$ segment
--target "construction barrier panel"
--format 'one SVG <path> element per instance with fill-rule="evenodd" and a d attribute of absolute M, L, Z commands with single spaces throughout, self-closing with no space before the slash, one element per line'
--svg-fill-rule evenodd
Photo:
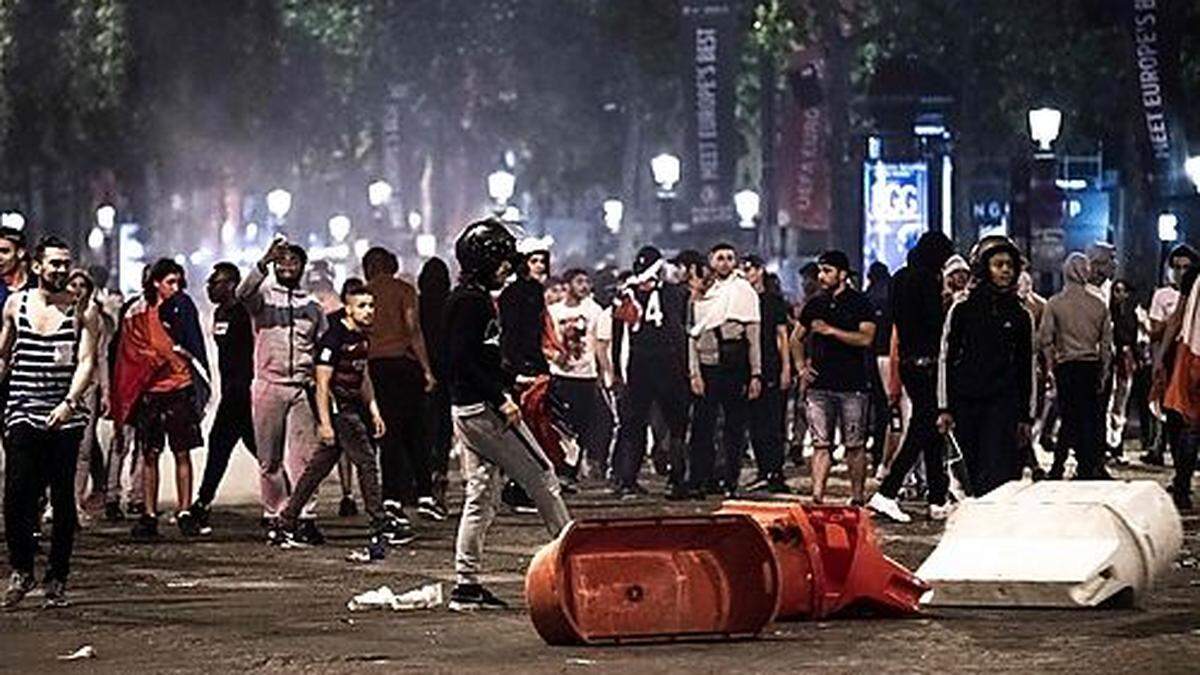
<path fill-rule="evenodd" d="M 558 538 L 537 552 L 526 575 L 526 596 L 535 629 L 548 644 L 558 645 L 689 639 L 730 639 L 756 636 L 775 618 L 780 599 L 780 568 L 763 531 L 749 515 L 726 514 L 709 516 L 581 520 L 571 523 Z"/>
<path fill-rule="evenodd" d="M 779 619 L 816 619 L 857 612 L 891 616 L 917 614 L 921 597 L 930 587 L 902 566 L 884 555 L 878 546 L 872 521 L 865 510 L 854 507 L 810 505 L 794 501 L 728 501 L 718 513 L 740 513 L 752 516 L 766 532 L 772 543 L 782 577 Z"/>
<path fill-rule="evenodd" d="M 1132 606 L 1140 605 L 1158 578 L 1169 570 L 1182 545 L 1182 522 L 1167 493 L 1154 481 L 1045 481 L 1036 483 L 1010 482 L 979 499 L 966 501 L 950 516 L 943 539 L 917 572 L 934 587 L 922 603 L 937 606 L 1092 607 L 1103 605 Z"/>

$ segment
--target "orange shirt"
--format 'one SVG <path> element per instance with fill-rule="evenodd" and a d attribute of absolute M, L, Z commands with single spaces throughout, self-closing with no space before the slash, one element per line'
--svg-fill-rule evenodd
<path fill-rule="evenodd" d="M 373 293 L 376 312 L 374 323 L 369 332 L 370 342 L 369 359 L 405 357 L 415 358 L 414 342 L 416 338 L 405 317 L 410 311 L 415 314 L 417 306 L 417 292 L 414 286 L 398 278 L 385 276 L 373 278 L 366 286 Z"/>

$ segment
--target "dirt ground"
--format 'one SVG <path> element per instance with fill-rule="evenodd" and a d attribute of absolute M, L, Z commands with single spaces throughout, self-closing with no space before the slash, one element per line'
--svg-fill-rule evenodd
<path fill-rule="evenodd" d="M 55 672 L 568 672 L 928 672 L 999 671 L 1044 672 L 1197 672 L 1200 662 L 1200 578 L 1194 557 L 1200 552 L 1200 518 L 1186 516 L 1184 552 L 1143 609 L 1080 611 L 936 611 L 908 620 L 856 620 L 774 624 L 756 641 L 578 648 L 549 647 L 535 634 L 522 600 L 523 572 L 547 534 L 534 516 L 501 515 L 489 539 L 486 583 L 514 605 L 510 611 L 466 617 L 443 609 L 405 613 L 350 613 L 345 603 L 354 594 L 387 584 L 397 592 L 436 580 L 451 588 L 454 518 L 439 524 L 419 522 L 420 540 L 367 567 L 342 561 L 349 549 L 363 542 L 363 519 L 324 518 L 328 546 L 301 551 L 281 551 L 263 545 L 253 507 L 217 507 L 212 538 L 186 542 L 169 526 L 163 541 L 152 545 L 131 543 L 127 527 L 97 523 L 83 532 L 77 543 L 69 609 L 43 612 L 36 597 L 14 612 L 0 614 L 0 671 L 18 673 Z M 717 501 L 679 507 L 655 498 L 619 502 L 596 487 L 570 499 L 575 517 L 703 512 L 715 509 Z M 910 525 L 880 524 L 880 538 L 887 554 L 915 569 L 937 542 L 942 527 L 919 517 Z M 1142 467 L 1120 471 L 1123 476 L 1167 481 L 1167 472 Z M 91 644 L 97 657 L 68 663 L 57 658 Z M 332 479 L 325 484 L 328 505 L 336 489 Z M 796 475 L 791 483 L 802 488 L 807 479 Z M 839 475 L 834 490 L 847 487 Z"/>

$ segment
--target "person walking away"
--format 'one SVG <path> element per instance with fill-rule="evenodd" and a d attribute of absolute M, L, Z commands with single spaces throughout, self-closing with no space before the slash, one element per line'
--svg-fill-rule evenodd
<path fill-rule="evenodd" d="M 749 430 L 758 472 L 755 480 L 745 488 L 750 492 L 790 493 L 783 471 L 784 458 L 786 397 L 791 388 L 792 371 L 789 344 L 790 333 L 787 304 L 779 287 L 778 279 L 766 271 L 764 261 L 756 255 L 746 256 L 744 267 L 746 278 L 758 294 L 761 325 L 760 334 L 762 369 L 762 391 L 760 396 L 749 404 Z"/>
<path fill-rule="evenodd" d="M 620 309 L 613 311 L 616 324 L 624 326 L 628 357 L 625 381 L 625 398 L 615 460 L 618 489 L 622 495 L 640 493 L 638 479 L 646 453 L 650 409 L 657 407 L 665 420 L 669 453 L 668 500 L 687 498 L 687 462 L 685 445 L 690 404 L 687 377 L 687 291 L 680 285 L 663 280 L 665 262 L 658 248 L 646 246 L 639 250 L 632 268 L 633 274 L 622 294 Z"/>
<path fill-rule="evenodd" d="M 254 333 L 249 314 L 237 298 L 236 290 L 241 281 L 240 269 L 231 262 L 219 262 L 213 268 L 206 285 L 209 300 L 214 306 L 212 334 L 217 346 L 220 381 L 220 399 L 210 433 L 208 454 L 203 477 L 192 511 L 202 535 L 211 534 L 210 513 L 220 484 L 226 471 L 233 450 L 239 440 L 251 455 L 257 456 L 251 401 L 251 390 L 254 368 Z"/>
<path fill-rule="evenodd" d="M 817 261 L 821 292 L 806 304 L 800 317 L 796 339 L 802 341 L 807 334 L 812 333 L 811 350 L 803 351 L 797 368 L 806 385 L 806 411 L 814 449 L 812 464 L 812 498 L 814 503 L 823 503 L 832 462 L 832 448 L 836 431 L 840 430 L 851 484 L 851 505 L 865 507 L 867 398 L 869 390 L 868 356 L 874 342 L 875 326 L 872 308 L 866 296 L 849 286 L 850 265 L 847 256 L 841 251 L 831 250 L 822 254 Z"/>
<path fill-rule="evenodd" d="M 1063 265 L 1064 288 L 1048 301 L 1039 331 L 1039 344 L 1048 367 L 1053 373 L 1060 395 L 1060 411 L 1062 422 L 1059 446 L 1052 473 L 1060 473 L 1067 448 L 1074 448 L 1078 465 L 1077 477 L 1085 479 L 1109 478 L 1104 468 L 1104 422 L 1105 403 L 1102 398 L 1111 363 L 1112 345 L 1112 325 L 1108 307 L 1085 287 L 1090 275 L 1088 260 L 1082 253 L 1071 253 Z"/>
<path fill-rule="evenodd" d="M 385 504 L 391 516 L 402 522 L 406 520 L 405 507 L 416 508 L 419 516 L 439 522 L 447 517 L 445 509 L 433 498 L 428 441 L 423 413 L 426 395 L 436 386 L 419 320 L 416 287 L 398 277 L 399 263 L 395 255 L 381 247 L 374 247 L 363 255 L 363 268 L 368 288 L 374 297 L 377 317 L 370 329 L 370 374 L 388 432 L 380 441 L 380 458 Z"/>
<path fill-rule="evenodd" d="M 308 256 L 302 247 L 277 236 L 263 257 L 249 272 L 238 286 L 237 296 L 250 315 L 255 334 L 255 379 L 250 390 L 260 471 L 261 497 L 269 544 L 279 541 L 278 518 L 287 502 L 291 485 L 295 485 L 316 450 L 317 444 L 314 405 L 314 362 L 316 341 L 326 328 L 326 319 L 319 302 L 299 285 Z M 325 540 L 315 521 L 315 497 L 302 510 L 298 533 L 303 542 L 320 545 Z"/>
<path fill-rule="evenodd" d="M 947 317 L 940 350 L 938 378 L 938 430 L 944 434 L 954 433 L 963 451 L 970 484 L 963 487 L 977 497 L 1021 476 L 1022 460 L 1020 449 L 1030 434 L 1035 402 L 1034 332 L 1032 318 L 1015 293 L 1022 264 L 1019 249 L 1005 236 L 988 236 L 977 245 L 972 261 L 974 284 L 966 300 L 952 306 Z"/>
<path fill-rule="evenodd" d="M 512 397 L 513 376 L 502 367 L 499 324 L 491 293 L 500 289 L 511 272 L 516 252 L 515 239 L 498 220 L 483 220 L 468 225 L 456 240 L 455 250 L 461 273 L 460 280 L 450 296 L 447 308 L 447 368 L 455 433 L 463 448 L 462 473 L 466 480 L 466 492 L 456 541 L 455 556 L 456 585 L 451 593 L 449 607 L 456 611 L 503 609 L 508 606 L 480 584 L 484 540 L 496 514 L 503 473 L 516 480 L 532 499 L 551 537 L 558 536 L 570 520 L 553 467 L 521 419 L 520 408 Z"/>
<path fill-rule="evenodd" d="M 98 318 L 93 305 L 80 314 L 66 284 L 73 260 L 68 245 L 55 237 L 46 237 L 36 247 L 32 268 L 39 288 L 14 292 L 5 302 L 0 337 L 0 379 L 7 379 L 5 430 L 6 469 L 4 491 L 4 525 L 6 545 L 12 573 L 0 607 L 13 608 L 35 587 L 34 562 L 37 546 L 34 536 L 40 497 L 49 486 L 52 508 L 63 517 L 54 518 L 47 567 L 43 580 L 45 608 L 67 606 L 66 590 L 76 529 L 74 475 L 78 450 L 88 415 L 82 399 L 92 382 L 97 353 Z"/>
<path fill-rule="evenodd" d="M 428 356 L 436 385 L 426 398 L 427 441 L 430 452 L 431 485 L 434 499 L 442 511 L 447 511 L 448 467 L 453 435 L 452 420 L 450 414 L 450 401 L 446 381 L 445 318 L 446 306 L 451 288 L 449 269 L 441 258 L 430 258 L 423 266 L 417 279 L 419 314 L 422 334 L 428 347 Z"/>
<path fill-rule="evenodd" d="M 741 456 L 745 448 L 749 403 L 760 396 L 762 388 L 761 319 L 758 295 L 747 281 L 737 273 L 738 259 L 736 249 L 728 243 L 718 243 L 709 252 L 710 283 L 693 302 L 693 315 L 689 335 L 688 361 L 691 391 L 696 398 L 691 429 L 689 464 L 689 488 L 693 495 L 723 492 L 729 498 L 735 497 L 739 487 Z M 719 486 L 713 483 L 715 457 L 714 434 L 718 413 L 724 413 L 721 441 L 725 462 L 723 481 Z"/>
<path fill-rule="evenodd" d="M 923 235 L 909 255 L 905 266 L 898 270 L 892 281 L 892 311 L 897 339 L 899 379 L 910 400 L 912 410 L 903 442 L 879 488 L 868 504 L 869 508 L 898 522 L 909 522 L 912 518 L 900 508 L 897 500 L 905 478 L 922 456 L 925 464 L 929 518 L 943 520 L 948 514 L 946 499 L 949 484 L 944 465 L 944 446 L 937 429 L 937 368 L 940 351 L 940 338 L 946 315 L 943 273 L 957 274 L 959 268 L 947 265 L 953 258 L 953 244 L 941 232 L 928 232 Z"/>
<path fill-rule="evenodd" d="M 169 446 L 174 456 L 177 504 L 176 521 L 183 536 L 190 537 L 199 535 L 199 524 L 190 509 L 193 489 L 190 452 L 203 445 L 200 424 L 209 395 L 207 367 L 197 309 L 183 290 L 186 286 L 183 268 L 173 260 L 164 258 L 154 262 L 145 278 L 142 297 L 129 308 L 123 319 L 114 374 L 113 413 L 115 425 L 131 424 L 134 428 L 135 446 L 142 462 L 143 485 L 146 509 L 133 528 L 132 536 L 139 539 L 158 538 L 159 455 Z"/>

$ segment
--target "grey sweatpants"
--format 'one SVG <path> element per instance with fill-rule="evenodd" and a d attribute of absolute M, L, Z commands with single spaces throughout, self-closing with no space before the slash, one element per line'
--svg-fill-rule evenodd
<path fill-rule="evenodd" d="M 333 416 L 332 422 L 336 441 L 333 445 L 320 445 L 297 482 L 280 517 L 289 526 L 299 517 L 303 508 L 317 491 L 322 481 L 329 475 L 344 452 L 357 470 L 365 510 L 373 526 L 379 524 L 384 519 L 379 472 L 375 447 L 368 425 L 367 416 L 364 411 L 347 406 Z"/>
<path fill-rule="evenodd" d="M 313 408 L 305 388 L 298 385 L 272 383 L 255 379 L 252 390 L 252 405 L 260 474 L 261 499 L 264 517 L 277 519 L 287 505 L 292 486 L 299 480 L 315 453 L 318 445 Z M 316 497 L 315 493 L 301 511 L 300 518 L 315 518 Z"/>
<path fill-rule="evenodd" d="M 460 414 L 460 409 L 455 409 L 453 417 L 455 433 L 463 448 L 461 467 L 466 483 L 466 494 L 457 535 L 455 563 L 458 584 L 478 583 L 485 538 L 499 504 L 504 474 L 516 481 L 533 500 L 550 534 L 556 537 L 570 521 L 570 515 L 561 497 L 561 488 L 552 466 L 530 431 L 523 422 L 511 428 L 497 412 L 489 408 L 475 414 Z"/>

